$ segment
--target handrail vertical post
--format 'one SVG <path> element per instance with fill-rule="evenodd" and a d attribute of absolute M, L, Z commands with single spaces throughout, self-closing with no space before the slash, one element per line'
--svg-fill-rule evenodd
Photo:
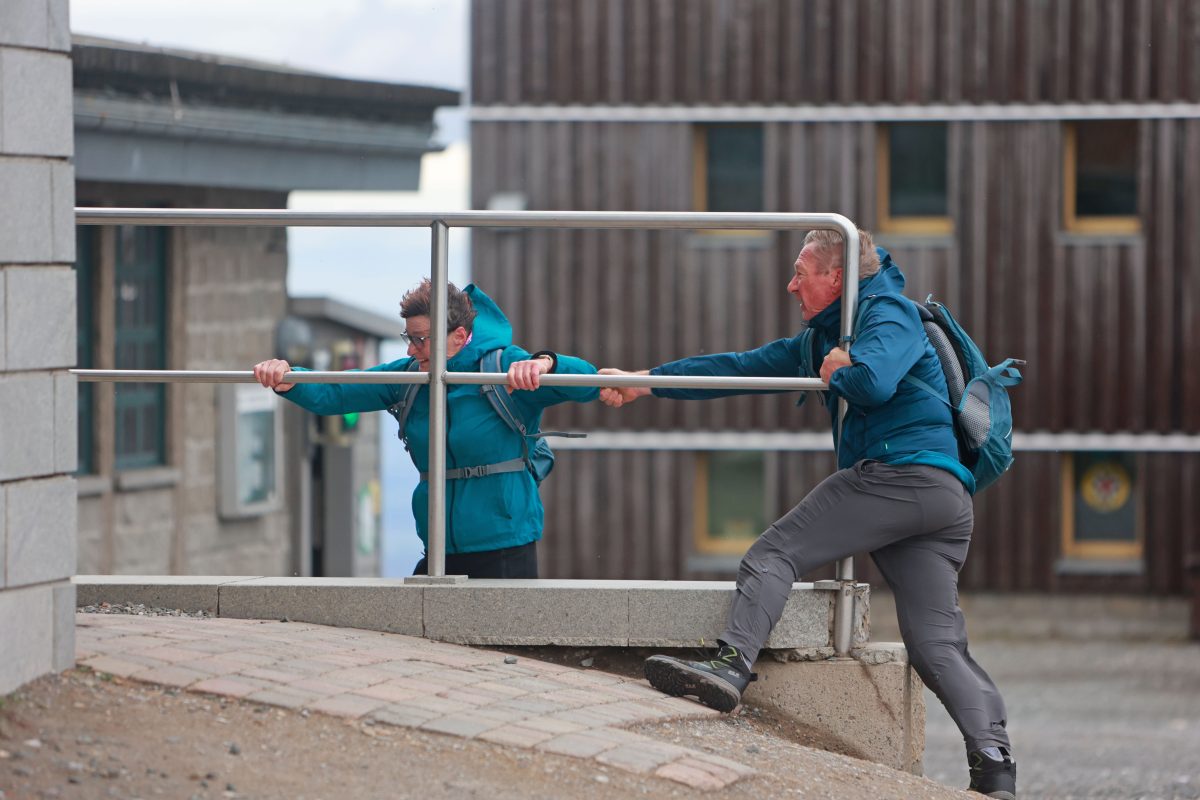
<path fill-rule="evenodd" d="M 849 342 L 853 332 L 858 298 L 860 241 L 857 227 L 845 219 L 842 225 L 844 244 L 841 332 L 842 342 Z M 854 569 L 852 557 L 847 557 L 837 562 L 835 576 L 839 584 L 834 613 L 834 648 L 837 656 L 848 656 L 852 644 L 854 611 Z M 838 445 L 835 459 L 840 452 L 843 427 L 848 408 L 846 398 L 840 398 L 838 412 Z M 835 472 L 840 466 L 835 462 Z"/>
<path fill-rule="evenodd" d="M 431 226 L 431 286 L 429 394 L 429 433 L 427 574 L 432 577 L 445 576 L 446 518 L 447 384 L 445 379 L 448 330 L 448 225 L 441 221 L 434 221 Z"/>

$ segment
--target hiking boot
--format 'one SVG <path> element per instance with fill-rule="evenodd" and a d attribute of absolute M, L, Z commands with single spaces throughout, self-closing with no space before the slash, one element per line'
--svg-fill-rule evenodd
<path fill-rule="evenodd" d="M 689 661 L 661 655 L 652 656 L 645 661 L 644 674 L 651 685 L 663 693 L 673 696 L 694 696 L 704 705 L 722 712 L 730 712 L 740 704 L 742 694 L 749 683 L 758 677 L 749 671 L 741 654 L 733 646 L 725 645 L 718 650 L 714 659 L 706 661 Z"/>
<path fill-rule="evenodd" d="M 996 748 L 1002 756 L 999 760 L 981 751 L 975 751 L 968 754 L 968 762 L 970 778 L 969 790 L 1000 800 L 1016 800 L 1016 765 L 1010 753 L 1004 748 Z"/>

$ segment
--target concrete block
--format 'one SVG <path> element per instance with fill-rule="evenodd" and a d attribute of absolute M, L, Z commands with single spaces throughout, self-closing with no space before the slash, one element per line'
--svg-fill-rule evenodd
<path fill-rule="evenodd" d="M 52 50 L 69 53 L 71 48 L 69 22 L 69 0 L 46 0 L 48 13 L 47 26 L 47 47 Z"/>
<path fill-rule="evenodd" d="M 111 605 L 141 604 L 149 607 L 175 609 L 191 612 L 201 611 L 216 614 L 218 609 L 218 586 L 253 579 L 258 576 L 195 576 L 77 575 L 71 580 L 76 589 L 76 602 L 78 606 L 98 605 L 105 602 Z"/>
<path fill-rule="evenodd" d="M 7 271 L 0 268 L 0 372 L 6 371 L 6 321 L 5 308 L 6 304 L 5 293 Z"/>
<path fill-rule="evenodd" d="M 73 153 L 72 79 L 70 59 L 68 55 L 40 51 L 9 49 L 0 52 L 0 95 L 3 99 L 0 111 L 4 151 L 11 154 L 68 157 Z"/>
<path fill-rule="evenodd" d="M 54 631 L 52 664 L 54 670 L 59 672 L 73 668 L 75 661 L 75 635 L 76 591 L 73 584 L 67 582 L 53 586 L 53 605 Z"/>
<path fill-rule="evenodd" d="M 57 477 L 46 479 L 15 482 L 7 485 L 7 529 L 6 553 L 8 585 L 12 587 L 69 579 L 75 572 L 76 498 L 75 478 L 71 477 Z"/>
<path fill-rule="evenodd" d="M 629 638 L 629 594 L 624 585 L 641 583 L 633 581 L 510 580 L 472 580 L 463 585 L 424 587 L 425 636 L 432 639 L 462 644 L 499 645 L 625 646 Z"/>
<path fill-rule="evenodd" d="M 76 376 L 63 372 L 54 374 L 54 471 L 58 473 L 74 473 L 77 468 L 78 458 L 78 430 L 77 417 L 79 400 Z"/>
<path fill-rule="evenodd" d="M 76 284 L 74 272 L 70 267 L 14 267 L 7 270 L 6 286 L 8 327 L 7 338 L 7 364 L 9 370 L 63 368 L 74 367 L 76 355 L 76 317 L 75 302 Z"/>
<path fill-rule="evenodd" d="M 7 549 L 7 508 L 6 504 L 7 492 L 7 488 L 5 484 L 0 484 L 0 590 L 4 589 L 7 585 L 7 561 L 6 557 Z"/>
<path fill-rule="evenodd" d="M 925 715 L 923 686 L 904 656 L 903 645 L 887 645 L 893 651 L 887 660 L 882 660 L 877 645 L 864 661 L 853 658 L 783 663 L 760 659 L 756 665 L 759 680 L 749 685 L 746 695 L 747 702 L 770 709 L 823 738 L 825 748 L 920 775 L 923 770 Z"/>
<path fill-rule="evenodd" d="M 65 264 L 74 262 L 76 258 L 75 194 L 75 173 L 73 164 L 66 161 L 52 161 L 49 165 L 51 181 L 52 221 L 52 246 L 51 257 L 54 262 Z"/>
<path fill-rule="evenodd" d="M 50 585 L 0 591 L 0 642 L 4 642 L 4 653 L 0 661 L 0 696 L 10 693 L 25 683 L 51 671 L 53 667 L 53 593 Z"/>
<path fill-rule="evenodd" d="M 53 252 L 52 239 L 53 226 L 52 215 L 45 212 L 52 207 L 49 163 L 44 160 L 0 157 L 0 185 L 6 190 L 0 193 L 0 263 L 43 263 L 50 260 Z"/>
<path fill-rule="evenodd" d="M 30 373 L 14 375 L 0 375 L 0 482 L 41 475 L 48 475 L 54 472 L 53 424 L 54 382 L 50 373 Z"/>
<path fill-rule="evenodd" d="M 725 628 L 735 589 L 734 582 L 662 582 L 654 588 L 630 591 L 630 646 L 698 647 L 704 642 L 711 644 Z M 823 648 L 831 645 L 833 592 L 813 591 L 811 584 L 796 583 L 793 587 L 783 614 L 766 645 L 767 648 Z"/>
<path fill-rule="evenodd" d="M 388 632 L 414 636 L 422 636 L 422 592 L 429 589 L 404 585 L 400 579 L 290 578 L 259 578 L 219 586 L 219 615 L 225 617 L 252 619 L 281 619 Z"/>
<path fill-rule="evenodd" d="M 0 5 L 0 45 L 14 45 L 27 47 L 44 48 L 49 46 L 50 40 L 48 27 L 49 19 L 45 0 L 4 0 Z"/>

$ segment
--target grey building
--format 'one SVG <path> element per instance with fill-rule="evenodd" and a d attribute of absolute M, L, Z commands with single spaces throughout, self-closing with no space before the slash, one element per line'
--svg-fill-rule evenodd
<path fill-rule="evenodd" d="M 73 45 L 76 190 L 79 205 L 250 208 L 284 208 L 293 189 L 416 190 L 421 156 L 435 149 L 433 111 L 459 101 L 454 91 L 340 78 L 215 56 L 77 36 Z M 342 487 L 358 498 L 376 480 L 378 453 L 373 420 L 352 438 L 314 433 L 310 447 L 283 433 L 299 424 L 273 397 L 250 385 L 97 383 L 79 386 L 79 573 L 212 574 L 371 574 L 378 566 L 371 558 L 313 560 L 312 544 L 324 542 L 322 525 L 362 518 L 357 512 L 308 526 L 309 514 L 324 514 L 334 501 L 314 508 L 311 496 L 296 497 L 302 486 L 297 469 L 315 469 L 318 462 L 347 458 L 357 465 L 353 484 Z M 81 367 L 125 369 L 243 369 L 276 352 L 276 328 L 288 313 L 286 231 L 280 228 L 80 226 L 77 237 L 78 322 L 75 357 Z M 367 362 L 379 339 L 399 329 L 367 323 L 342 329 L 342 352 Z M 331 324 L 323 306 L 309 315 L 314 326 Z M 342 537 L 357 537 L 359 528 L 338 529 Z M 339 308 L 342 317 L 368 314 Z"/>

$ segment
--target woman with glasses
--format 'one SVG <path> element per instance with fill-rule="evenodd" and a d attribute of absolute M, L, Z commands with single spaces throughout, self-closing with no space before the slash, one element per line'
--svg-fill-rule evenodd
<path fill-rule="evenodd" d="M 501 417 L 496 400 L 487 398 L 489 387 L 467 384 L 447 385 L 446 573 L 481 578 L 537 578 L 536 544 L 543 532 L 543 510 L 530 457 L 544 408 L 564 401 L 587 402 L 598 398 L 596 387 L 541 386 L 539 376 L 551 372 L 562 374 L 595 374 L 596 368 L 584 360 L 547 351 L 531 353 L 512 343 L 512 327 L 497 305 L 474 284 L 461 291 L 450 284 L 447 311 L 447 372 L 498 371 L 481 364 L 497 364 L 507 375 L 507 387 L 493 387 L 506 394 L 500 404 L 519 418 L 528 435 L 523 435 Z M 419 536 L 427 547 L 429 440 L 429 386 L 405 384 L 283 384 L 282 377 L 293 368 L 284 360 L 272 359 L 258 363 L 253 370 L 257 381 L 311 412 L 324 415 L 389 410 L 402 423 L 399 435 L 422 476 L 411 501 Z M 427 279 L 401 299 L 401 316 L 405 321 L 408 357 L 370 368 L 379 371 L 429 371 L 431 284 Z M 414 574 L 427 573 L 427 557 L 417 563 Z"/>

